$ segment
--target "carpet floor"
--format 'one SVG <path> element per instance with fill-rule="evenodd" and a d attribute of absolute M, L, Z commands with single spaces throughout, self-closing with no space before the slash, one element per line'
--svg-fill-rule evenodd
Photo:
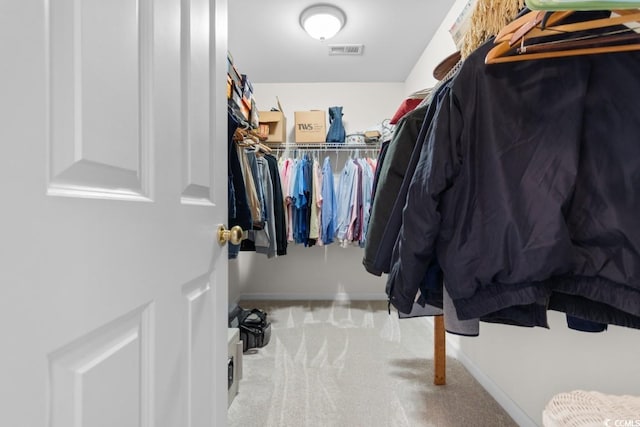
<path fill-rule="evenodd" d="M 432 328 L 425 318 L 399 319 L 396 314 L 388 315 L 386 301 L 244 301 L 239 304 L 244 308 L 257 307 L 266 310 L 272 325 L 272 335 L 269 344 L 261 349 L 251 350 L 243 355 L 243 377 L 239 384 L 239 393 L 229 407 L 228 419 L 230 427 L 400 427 L 517 426 L 510 417 L 456 359 L 447 358 L 447 385 L 433 386 L 433 341 Z"/>

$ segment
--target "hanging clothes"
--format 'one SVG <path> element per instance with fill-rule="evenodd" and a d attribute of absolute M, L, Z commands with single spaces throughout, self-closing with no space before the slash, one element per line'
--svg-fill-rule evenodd
<path fill-rule="evenodd" d="M 387 288 L 391 303 L 402 312 L 411 312 L 418 287 L 436 253 L 445 276 L 445 286 L 461 319 L 475 318 L 509 324 L 547 327 L 546 312 L 549 308 L 592 322 L 640 328 L 640 283 L 634 272 L 640 270 L 640 225 L 637 220 L 638 198 L 629 196 L 640 192 L 640 147 L 635 142 L 639 133 L 640 113 L 634 106 L 640 91 L 640 84 L 631 71 L 640 67 L 640 54 L 633 52 L 524 62 L 508 67 L 487 68 L 483 60 L 490 47 L 488 43 L 469 56 L 444 97 L 409 186 L 400 233 L 395 246 Z"/>
<path fill-rule="evenodd" d="M 421 128 L 429 126 L 430 120 L 425 118 L 428 106 L 423 106 L 415 109 L 402 117 L 396 127 L 387 151 L 384 162 L 378 166 L 378 182 L 376 190 L 374 203 L 371 209 L 363 261 L 366 270 L 375 275 L 380 276 L 383 272 L 388 274 L 389 266 L 389 259 L 386 265 L 378 260 L 378 253 L 385 227 L 388 224 L 392 209 L 407 171 L 407 167 L 415 145 L 418 140 L 419 133 L 426 133 L 426 129 Z M 431 115 L 435 114 L 434 110 Z"/>
<path fill-rule="evenodd" d="M 298 244 L 307 244 L 308 234 L 308 219 L 307 217 L 308 209 L 309 183 L 307 179 L 309 165 L 307 156 L 303 156 L 297 163 L 294 188 L 293 186 L 294 228 L 293 234 L 294 236 L 294 242 Z"/>
<path fill-rule="evenodd" d="M 238 123 L 232 114 L 228 114 L 228 185 L 229 189 L 228 202 L 228 227 L 239 226 L 244 230 L 249 230 L 252 226 L 252 218 L 249 206 L 241 162 L 233 140 L 233 136 L 238 126 Z M 239 252 L 240 246 L 229 243 L 229 248 L 228 255 L 229 259 L 233 259 L 237 258 Z"/>
<path fill-rule="evenodd" d="M 229 114 L 228 180 L 229 192 L 229 226 L 240 225 L 245 232 L 245 237 L 239 245 L 229 244 L 229 259 L 236 259 L 240 251 L 252 251 L 266 255 L 270 258 L 286 254 L 286 223 L 285 206 L 276 158 L 267 154 L 270 148 L 261 145 L 246 135 L 243 140 L 234 140 L 238 126 L 234 116 Z M 237 132 L 241 139 L 243 132 Z"/>
<path fill-rule="evenodd" d="M 295 158 L 280 158 L 278 163 L 283 184 L 283 192 L 290 220 L 287 233 L 289 241 L 307 246 L 332 244 L 337 238 L 342 246 L 355 245 L 364 246 L 365 233 L 371 201 L 371 194 L 376 164 L 375 159 L 349 157 L 345 169 L 349 177 L 339 181 L 338 189 L 334 184 L 334 173 L 330 159 L 327 155 L 321 165 L 319 157 L 305 154 Z"/>
<path fill-rule="evenodd" d="M 279 172 L 277 159 L 271 154 L 264 155 L 264 157 L 268 163 L 269 172 L 271 177 L 273 196 L 273 206 L 276 235 L 276 256 L 282 256 L 287 254 L 286 218 L 285 209 L 285 203 L 283 193 L 283 185 L 281 181 L 281 177 Z"/>
<path fill-rule="evenodd" d="M 432 121 L 437 113 L 442 97 L 455 73 L 436 85 L 428 102 L 421 105 L 401 119 L 390 141 L 386 154 L 379 158 L 376 173 L 377 178 L 374 184 L 373 201 L 363 260 L 363 264 L 368 272 L 378 276 L 388 273 L 394 246 L 402 224 L 402 214 L 409 185 L 413 176 L 423 145 L 428 136 Z M 443 315 L 445 331 L 462 336 L 479 336 L 479 319 L 460 320 L 453 306 L 451 299 L 443 285 L 442 270 L 435 259 L 430 263 L 424 276 L 418 285 L 410 312 L 397 311 L 400 318 Z"/>
<path fill-rule="evenodd" d="M 322 199 L 321 191 L 322 181 L 321 172 L 318 159 L 314 156 L 312 163 L 312 177 L 311 175 L 312 181 L 310 214 L 310 219 L 309 240 L 317 243 L 321 245 L 320 234 L 321 213 Z"/>
<path fill-rule="evenodd" d="M 336 193 L 337 209 L 337 218 L 336 237 L 341 244 L 346 244 L 353 210 L 354 194 L 354 185 L 357 173 L 357 169 L 354 163 L 349 159 L 345 164 L 340 176 L 338 183 L 338 188 Z"/>
<path fill-rule="evenodd" d="M 256 180 L 254 176 L 254 172 L 251 167 L 249 158 L 247 152 L 244 147 L 236 144 L 235 148 L 241 165 L 241 171 L 244 182 L 252 220 L 252 225 L 249 229 L 253 228 L 253 226 L 260 225 L 262 217 L 261 207 L 262 203 L 260 200 L 256 186 Z M 257 174 L 257 169 L 255 173 Z"/>
<path fill-rule="evenodd" d="M 362 219 L 360 222 L 360 227 L 359 234 L 360 238 L 358 242 L 360 247 L 365 248 L 366 235 L 368 228 L 372 199 L 372 195 L 373 183 L 376 166 L 375 160 L 367 158 L 361 158 L 359 161 L 363 170 L 362 191 L 362 206 L 360 212 Z"/>
<path fill-rule="evenodd" d="M 321 234 L 323 244 L 327 245 L 333 243 L 336 232 L 337 220 L 337 206 L 335 191 L 333 171 L 329 156 L 326 156 L 323 162 L 322 171 L 322 179 L 321 194 L 322 198 L 321 221 Z"/>
<path fill-rule="evenodd" d="M 306 228 L 305 233 L 305 246 L 310 247 L 316 245 L 316 239 L 312 239 L 310 235 L 311 233 L 311 219 L 313 215 L 313 161 L 310 156 L 306 156 L 307 163 L 306 163 L 304 171 L 304 178 L 307 191 L 306 198 L 307 205 L 306 210 L 306 220 L 305 224 Z"/>
<path fill-rule="evenodd" d="M 336 237 L 343 247 L 353 244 L 364 246 L 365 237 L 364 232 L 366 219 L 368 222 L 369 207 L 371 200 L 371 191 L 373 184 L 374 171 L 371 164 L 364 159 L 350 157 L 346 162 L 340 177 L 337 193 L 337 224 Z"/>
<path fill-rule="evenodd" d="M 276 231 L 275 210 L 274 211 L 275 198 L 272 179 L 267 160 L 261 156 L 257 156 L 256 161 L 261 189 L 264 197 L 263 202 L 264 221 L 262 230 L 256 230 L 253 234 L 256 252 L 264 254 L 269 258 L 275 257 L 277 254 Z"/>
<path fill-rule="evenodd" d="M 289 158 L 285 159 L 280 158 L 278 162 L 278 166 L 280 172 L 282 189 L 285 208 L 286 238 L 287 242 L 293 242 L 293 209 L 292 205 L 293 201 L 292 190 L 291 184 L 293 171 L 295 164 L 294 160 Z"/>
<path fill-rule="evenodd" d="M 247 174 L 251 176 L 256 195 L 255 204 L 256 202 L 256 218 L 254 218 L 254 226 L 258 227 L 262 227 L 264 222 L 266 219 L 266 207 L 264 189 L 264 181 L 265 177 L 262 176 L 262 169 L 258 168 L 256 154 L 256 150 L 252 148 L 244 148 L 244 154 L 248 162 L 249 170 Z"/>

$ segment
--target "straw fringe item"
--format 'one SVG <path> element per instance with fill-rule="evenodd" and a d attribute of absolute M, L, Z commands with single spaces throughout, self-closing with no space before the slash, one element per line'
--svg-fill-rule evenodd
<path fill-rule="evenodd" d="M 640 397 L 624 395 L 607 395 L 600 392 L 577 390 L 570 392 L 557 394 L 549 402 L 543 412 L 543 426 L 548 427 L 577 427 L 614 425 L 613 420 L 622 420 L 632 423 L 623 425 L 638 425 L 640 421 Z"/>
<path fill-rule="evenodd" d="M 467 57 L 476 49 L 490 38 L 498 33 L 504 26 L 515 18 L 522 7 L 524 7 L 524 0 L 477 0 L 474 9 L 470 18 L 470 27 L 464 36 L 461 47 L 461 55 L 463 59 Z"/>

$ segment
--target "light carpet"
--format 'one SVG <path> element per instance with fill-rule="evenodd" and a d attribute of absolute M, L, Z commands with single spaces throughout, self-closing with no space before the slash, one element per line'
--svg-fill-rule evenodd
<path fill-rule="evenodd" d="M 272 325 L 272 339 L 266 347 L 245 353 L 243 357 L 243 377 L 239 384 L 239 392 L 229 408 L 229 427 L 258 427 L 349 427 L 492 426 L 516 426 L 513 420 L 464 368 L 457 360 L 447 357 L 447 385 L 433 386 L 433 340 L 432 327 L 425 318 L 399 319 L 396 313 L 389 315 L 386 301 L 354 301 L 350 302 L 328 301 L 243 301 L 240 305 L 244 308 L 258 307 L 267 311 Z"/>

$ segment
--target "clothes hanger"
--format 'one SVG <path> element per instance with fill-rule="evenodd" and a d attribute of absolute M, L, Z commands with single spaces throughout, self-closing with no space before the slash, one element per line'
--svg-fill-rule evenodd
<path fill-rule="evenodd" d="M 512 45 L 519 41 L 526 34 L 533 29 L 542 24 L 541 30 L 548 26 L 552 26 L 561 21 L 575 12 L 575 10 L 563 10 L 555 12 L 542 10 L 534 10 L 522 16 L 511 22 L 501 29 L 494 39 L 495 44 L 510 40 Z M 612 10 L 619 15 L 627 15 L 638 11 L 636 9 Z"/>
<path fill-rule="evenodd" d="M 543 24 L 543 28 L 549 25 L 553 25 L 561 21 L 570 15 L 574 13 L 574 11 L 549 12 L 547 11 L 532 11 L 506 25 L 496 36 L 494 39 L 495 44 L 501 43 L 506 41 L 510 41 L 512 46 L 515 42 L 512 40 L 518 40 L 538 25 Z"/>
<path fill-rule="evenodd" d="M 506 55 L 515 52 L 511 40 L 500 42 L 488 52 L 485 58 L 485 63 L 489 64 L 527 60 L 581 55 L 640 50 L 640 44 L 633 44 L 577 48 L 573 48 L 568 39 L 564 49 L 556 49 L 557 45 L 553 50 L 534 53 L 527 53 L 528 46 L 524 45 L 525 37 L 520 37 L 520 45 L 517 49 L 518 55 Z M 561 25 L 549 26 L 544 29 L 534 28 L 527 32 L 528 38 L 542 38 L 548 36 L 555 36 L 593 29 L 605 28 L 611 26 L 621 25 L 640 20 L 640 12 L 636 9 L 629 13 L 625 12 L 620 16 L 597 19 Z M 558 44 L 563 42 L 559 39 Z"/>
<path fill-rule="evenodd" d="M 574 11 L 564 11 L 549 13 L 544 11 L 540 11 L 535 20 L 531 21 L 514 32 L 509 39 L 510 46 L 512 46 L 520 41 L 525 35 L 529 33 L 539 25 L 543 24 L 542 29 L 549 27 L 547 26 L 552 26 L 574 13 Z"/>
<path fill-rule="evenodd" d="M 262 143 L 261 142 L 257 135 L 252 132 L 251 129 L 243 128 L 237 128 L 234 134 L 234 141 L 240 146 L 250 148 L 255 148 L 258 153 L 268 154 L 272 153 L 272 148 Z"/>
<path fill-rule="evenodd" d="M 548 51 L 533 53 L 526 53 L 527 46 L 520 48 L 523 53 L 518 55 L 487 58 L 484 63 L 491 64 L 529 60 L 554 58 L 575 56 L 599 54 L 604 53 L 624 52 L 640 50 L 640 43 L 634 44 L 594 47 L 571 49 L 566 49 L 566 45 L 562 50 L 553 51 Z"/>
<path fill-rule="evenodd" d="M 614 31 L 595 35 L 575 38 L 568 40 L 546 42 L 538 43 L 531 45 L 525 46 L 526 52 L 528 54 L 547 52 L 552 52 L 558 50 L 603 47 L 608 43 L 627 43 L 631 41 L 640 41 L 640 34 L 630 28 Z"/>
<path fill-rule="evenodd" d="M 266 154 L 270 154 L 272 153 L 272 149 L 266 145 L 259 142 L 256 145 L 259 150 Z"/>
<path fill-rule="evenodd" d="M 504 41 L 508 39 L 517 31 L 521 31 L 525 33 L 530 29 L 535 27 L 537 25 L 544 22 L 545 16 L 547 16 L 549 12 L 545 10 L 532 10 L 515 19 L 506 25 L 498 32 L 494 38 L 494 42 L 496 43 Z M 554 20 L 549 22 L 550 25 L 573 13 L 573 10 L 565 11 L 566 16 L 562 17 L 558 16 Z"/>
<path fill-rule="evenodd" d="M 505 37 L 509 36 L 522 27 L 531 23 L 537 20 L 540 14 L 540 19 L 544 15 L 545 11 L 531 11 L 512 21 L 502 28 L 496 35 L 494 39 L 496 43 L 499 42 L 504 41 Z"/>
<path fill-rule="evenodd" d="M 560 33 L 566 33 L 590 30 L 591 29 L 605 28 L 609 26 L 621 25 L 640 20 L 640 11 L 636 9 L 630 13 L 617 13 L 621 11 L 612 11 L 620 16 L 611 16 L 607 18 L 603 18 L 554 26 L 548 26 L 544 29 L 538 28 L 534 28 L 526 34 L 530 38 L 534 38 L 548 36 L 556 36 Z M 512 45 L 520 41 L 520 39 L 515 39 L 511 41 Z"/>
<path fill-rule="evenodd" d="M 640 7 L 640 1 L 622 0 L 526 0 L 525 2 L 526 6 L 532 10 L 565 10 L 570 9 L 574 10 L 595 11 L 609 10 L 613 8 L 636 8 Z"/>

